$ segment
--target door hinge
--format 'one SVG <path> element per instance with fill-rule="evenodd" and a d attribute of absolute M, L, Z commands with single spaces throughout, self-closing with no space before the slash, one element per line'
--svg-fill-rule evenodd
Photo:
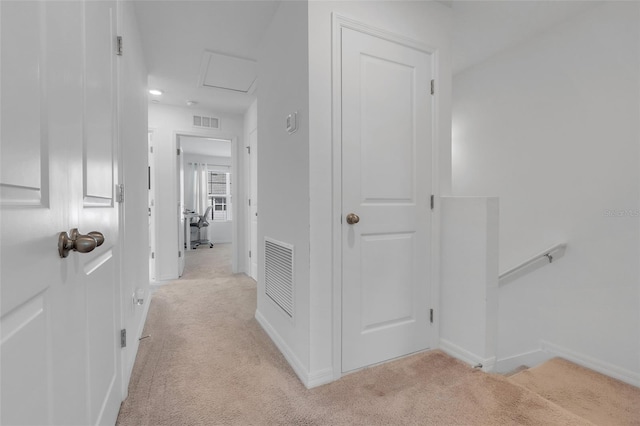
<path fill-rule="evenodd" d="M 127 344 L 126 333 L 126 329 L 121 329 L 120 336 L 120 340 L 121 348 L 125 348 Z"/>
<path fill-rule="evenodd" d="M 433 210 L 435 206 L 435 196 L 432 194 L 430 197 L 430 209 Z"/>
<path fill-rule="evenodd" d="M 252 252 L 250 250 L 249 252 L 249 258 L 253 257 L 252 256 Z"/>
<path fill-rule="evenodd" d="M 430 89 L 431 95 L 435 94 L 435 80 L 432 79 L 430 83 Z"/>
<path fill-rule="evenodd" d="M 123 203 L 125 199 L 125 188 L 124 184 L 117 184 L 116 187 L 116 202 L 121 203 Z"/>
<path fill-rule="evenodd" d="M 155 252 L 151 252 L 151 258 L 154 259 L 155 259 Z"/>
<path fill-rule="evenodd" d="M 250 156 L 251 153 L 251 148 L 250 146 L 246 146 L 247 152 Z"/>
<path fill-rule="evenodd" d="M 434 310 L 432 309 L 430 309 L 430 323 L 433 323 L 434 321 Z"/>
<path fill-rule="evenodd" d="M 153 146 L 150 146 L 150 153 L 153 153 L 154 151 Z"/>
<path fill-rule="evenodd" d="M 181 258 L 182 257 L 182 253 L 180 250 L 178 253 L 178 257 Z"/>
<path fill-rule="evenodd" d="M 179 148 L 176 150 L 177 152 L 178 157 L 180 154 L 180 149 Z"/>
<path fill-rule="evenodd" d="M 248 201 L 248 205 L 251 206 L 251 200 L 249 197 Z"/>
<path fill-rule="evenodd" d="M 116 53 L 118 56 L 122 56 L 123 54 L 123 37 L 121 36 L 117 36 L 116 43 Z"/>

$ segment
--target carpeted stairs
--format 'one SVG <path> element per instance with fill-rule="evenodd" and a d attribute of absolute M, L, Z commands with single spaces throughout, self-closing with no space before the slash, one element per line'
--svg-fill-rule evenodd
<path fill-rule="evenodd" d="M 309 390 L 305 389 L 281 354 L 255 320 L 256 283 L 246 276 L 230 274 L 230 246 L 217 245 L 212 249 L 203 247 L 187 253 L 187 269 L 183 278 L 158 288 L 153 296 L 144 333 L 151 336 L 141 341 L 129 388 L 129 395 L 122 405 L 118 421 L 120 426 L 205 425 L 591 425 L 640 425 L 640 390 L 559 359 L 508 377 L 483 373 L 437 350 L 418 354 L 350 374 L 333 383 Z"/>
<path fill-rule="evenodd" d="M 534 368 L 521 371 L 509 377 L 510 381 L 539 395 L 552 403 L 597 425 L 640 425 L 640 388 L 624 383 L 560 358 L 554 358 Z"/>

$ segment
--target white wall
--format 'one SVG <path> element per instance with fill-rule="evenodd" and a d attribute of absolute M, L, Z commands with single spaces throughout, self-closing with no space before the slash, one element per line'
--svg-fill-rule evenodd
<path fill-rule="evenodd" d="M 259 257 L 264 259 L 264 236 L 295 245 L 295 318 L 292 322 L 265 296 L 263 261 L 258 272 L 258 303 L 257 318 L 279 347 L 305 385 L 315 386 L 336 378 L 335 369 L 340 370 L 339 357 L 334 350 L 334 337 L 341 332 L 334 329 L 333 294 L 333 245 L 332 234 L 337 217 L 333 217 L 332 155 L 332 55 L 332 13 L 337 12 L 438 48 L 435 74 L 438 88 L 438 140 L 433 172 L 440 177 L 440 187 L 433 190 L 438 194 L 450 192 L 450 38 L 449 33 L 450 9 L 439 4 L 427 2 L 312 2 L 306 3 L 282 2 L 265 37 L 261 55 L 258 59 L 259 71 L 258 135 L 260 142 L 260 154 L 258 160 L 259 228 Z M 286 115 L 298 111 L 299 130 L 291 136 L 285 130 Z"/>
<path fill-rule="evenodd" d="M 156 275 L 158 280 L 176 279 L 178 275 L 178 202 L 176 156 L 176 135 L 185 135 L 211 137 L 232 140 L 232 150 L 236 150 L 236 159 L 242 159 L 242 155 L 237 155 L 239 147 L 243 147 L 243 115 L 229 114 L 198 109 L 157 104 L 149 104 L 149 128 L 153 130 L 156 161 L 156 186 L 163 190 L 156 192 L 156 222 L 157 230 L 156 262 L 157 268 Z M 198 114 L 219 117 L 221 124 L 220 130 L 196 128 L 192 126 L 192 116 Z M 243 199 L 243 184 L 237 180 L 242 174 L 242 161 L 237 161 L 232 167 L 234 175 L 233 181 L 238 182 L 234 187 L 234 198 Z M 236 252 L 244 253 L 244 238 L 235 238 L 239 231 L 233 221 L 233 232 Z M 245 206 L 238 206 L 237 214 L 245 214 L 241 211 Z M 232 267 L 237 271 L 237 264 Z"/>
<path fill-rule="evenodd" d="M 134 9 L 131 2 L 120 2 L 120 15 L 118 32 L 126 41 L 126 53 L 118 58 L 119 104 L 120 175 L 120 181 L 125 185 L 126 201 L 120 205 L 120 245 L 122 250 L 120 278 L 121 282 L 122 314 L 123 327 L 128 330 L 129 337 L 127 346 L 123 353 L 123 395 L 126 396 L 128 384 L 138 348 L 138 339 L 141 335 L 149 304 L 149 251 L 148 247 L 149 233 L 147 210 L 148 197 L 147 154 L 147 72 Z M 137 289 L 142 290 L 145 302 L 143 306 L 133 304 L 133 296 Z"/>
<path fill-rule="evenodd" d="M 568 248 L 564 258 L 517 280 L 501 289 L 499 301 L 500 322 L 498 355 L 503 358 L 538 350 L 541 341 L 581 359 L 590 359 L 595 366 L 606 366 L 640 382 L 640 365 L 639 222 L 637 212 L 640 207 L 639 119 L 639 4 L 634 2 L 605 2 L 538 36 L 458 74 L 454 80 L 453 133 L 453 193 L 457 195 L 495 195 L 500 197 L 500 269 L 504 270 L 557 242 L 568 241 Z M 612 218 L 607 212 L 630 210 Z"/>
<path fill-rule="evenodd" d="M 303 381 L 309 365 L 309 135 L 308 117 L 309 89 L 307 31 L 307 2 L 282 2 L 275 14 L 272 22 L 265 34 L 258 59 L 259 99 L 257 111 L 260 152 L 258 159 L 258 192 L 259 196 L 258 241 L 259 259 L 264 259 L 264 238 L 268 237 L 294 245 L 294 319 L 290 320 L 286 314 L 265 295 L 263 260 L 258 271 L 258 296 L 256 317 L 284 354 Z M 285 127 L 286 116 L 297 111 L 299 127 L 297 133 L 288 134 Z"/>
<path fill-rule="evenodd" d="M 441 300 L 439 321 L 440 333 L 440 346 L 446 352 L 473 365 L 482 364 L 484 370 L 492 371 L 496 360 L 496 341 L 498 326 L 498 248 L 499 206 L 497 197 L 444 197 L 440 200 L 442 204 L 441 265 Z"/>
<path fill-rule="evenodd" d="M 450 30 L 451 9 L 435 2 L 399 2 L 391 1 L 369 2 L 322 2 L 309 2 L 309 48 L 310 112 L 309 125 L 310 249 L 311 253 L 310 294 L 310 376 L 318 378 L 319 382 L 339 370 L 339 351 L 336 356 L 334 336 L 339 336 L 340 329 L 333 329 L 332 320 L 337 313 L 333 312 L 333 270 L 337 267 L 333 263 L 332 236 L 335 228 L 340 228 L 339 217 L 334 216 L 332 176 L 332 89 L 331 82 L 332 68 L 332 24 L 331 17 L 333 12 L 412 39 L 437 48 L 435 75 L 437 82 L 436 98 L 438 113 L 435 124 L 438 134 L 433 166 L 435 175 L 439 176 L 440 186 L 434 189 L 435 194 L 448 194 L 450 190 L 450 103 L 451 99 Z M 434 220 L 439 220 L 436 213 Z"/>

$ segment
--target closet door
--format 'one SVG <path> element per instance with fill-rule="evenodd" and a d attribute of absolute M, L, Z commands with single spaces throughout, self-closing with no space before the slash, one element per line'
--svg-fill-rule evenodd
<path fill-rule="evenodd" d="M 342 368 L 345 372 L 429 348 L 432 333 L 429 315 L 430 297 L 430 242 L 431 216 L 429 195 L 431 191 L 431 133 L 432 111 L 430 89 L 432 59 L 430 54 L 403 44 L 344 27 L 342 33 L 342 222 Z"/>
<path fill-rule="evenodd" d="M 1 36 L 1 173 L 0 182 L 1 230 L 0 327 L 2 424 L 114 424 L 121 399 L 119 327 L 119 291 L 116 260 L 118 215 L 113 203 L 114 178 L 116 169 L 114 41 L 116 2 L 44 2 L 0 2 Z M 69 234 L 74 227 L 82 234 L 97 230 L 105 235 L 104 244 L 87 253 L 71 251 L 66 258 L 59 255 L 58 246 L 60 232 Z"/>

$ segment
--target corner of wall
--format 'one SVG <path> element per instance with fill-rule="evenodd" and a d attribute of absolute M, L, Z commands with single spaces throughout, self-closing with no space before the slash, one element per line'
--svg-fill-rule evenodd
<path fill-rule="evenodd" d="M 265 33 L 258 59 L 259 97 L 257 105 L 258 139 L 260 145 L 258 159 L 258 250 L 257 319 L 284 355 L 305 385 L 309 384 L 310 333 L 309 266 L 309 99 L 308 29 L 307 2 L 283 2 L 277 10 L 269 27 Z M 271 238 L 293 246 L 293 298 L 294 320 L 285 319 L 264 292 L 265 238 Z M 298 129 L 290 133 L 285 126 L 288 115 L 297 113 Z"/>
<path fill-rule="evenodd" d="M 284 338 L 280 335 L 275 327 L 271 325 L 266 316 L 262 314 L 259 308 L 256 309 L 255 318 L 283 355 L 298 377 L 305 386 L 309 389 L 309 373 L 307 369 L 287 343 Z"/>
<path fill-rule="evenodd" d="M 455 357 L 473 364 L 482 364 L 484 369 L 488 370 L 492 369 L 496 361 L 498 322 L 497 301 L 498 271 L 498 200 L 494 197 L 442 197 L 441 250 L 441 291 L 440 348 Z"/>

